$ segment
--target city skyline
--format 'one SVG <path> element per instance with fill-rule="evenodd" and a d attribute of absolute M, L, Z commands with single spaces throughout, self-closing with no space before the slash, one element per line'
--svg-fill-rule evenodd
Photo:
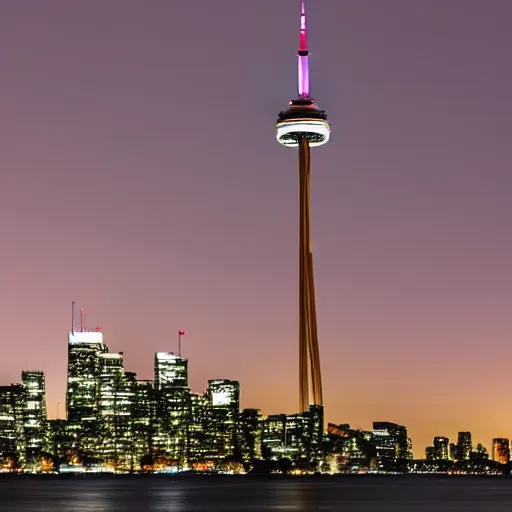
<path fill-rule="evenodd" d="M 68 390 L 64 403 L 64 414 L 54 415 L 48 414 L 48 419 L 66 419 L 72 422 L 74 417 L 69 415 L 69 389 L 70 377 L 69 368 L 74 368 L 78 361 L 79 374 L 87 375 L 90 362 L 86 356 L 84 360 L 81 346 L 88 345 L 95 346 L 91 353 L 102 359 L 110 360 L 117 364 L 132 378 L 138 378 L 141 384 L 153 383 L 158 390 L 160 372 L 169 373 L 172 377 L 172 386 L 187 387 L 189 380 L 190 365 L 186 355 L 179 355 L 179 348 L 180 338 L 186 332 L 180 329 L 176 332 L 179 340 L 176 344 L 176 350 L 168 350 L 155 352 L 152 373 L 149 377 L 140 375 L 135 368 L 125 368 L 125 350 L 110 350 L 101 327 L 89 328 L 85 322 L 86 314 L 86 308 L 80 308 L 80 322 L 73 322 L 75 315 L 73 301 L 72 306 L 73 313 L 72 317 L 71 328 L 68 332 L 67 382 L 66 386 Z M 189 390 L 193 395 L 208 394 L 211 384 L 217 382 L 235 382 L 239 385 L 237 401 L 240 405 L 240 413 L 242 409 L 262 411 L 258 404 L 247 403 L 242 407 L 242 396 L 243 380 L 236 380 L 226 379 L 218 375 L 214 377 L 207 376 L 202 386 L 195 388 L 190 385 Z M 456 436 L 452 437 L 438 432 L 431 437 L 430 442 L 420 449 L 414 449 L 414 459 L 423 459 L 428 460 L 429 450 L 441 460 L 445 459 L 443 449 L 436 447 L 436 440 L 453 441 Z M 495 455 L 495 441 L 509 442 L 508 438 L 494 436 L 489 441 L 475 438 L 472 442 L 471 428 L 470 431 L 457 431 L 460 443 L 460 434 L 469 434 L 469 441 L 462 441 L 469 447 L 467 452 L 468 458 L 472 448 L 483 445 L 492 456 L 492 460 L 496 460 Z M 10 386 L 18 387 L 24 384 L 23 375 L 28 374 L 41 374 L 43 383 L 43 389 L 47 388 L 44 368 L 27 367 L 21 370 L 22 379 L 16 379 L 10 383 L 0 382 L 4 389 Z M 290 417 L 300 416 L 300 412 L 294 415 L 292 411 L 263 414 L 263 421 L 272 422 L 272 417 L 280 417 L 284 414 Z M 337 429 L 341 426 L 350 424 L 342 421 L 338 424 L 325 421 L 325 435 L 328 439 L 331 428 Z M 389 422 L 393 425 L 401 425 L 386 416 L 386 420 L 382 422 L 372 420 L 375 433 L 376 424 Z M 80 348 L 79 359 L 71 356 L 71 347 Z M 365 432 L 369 431 L 368 425 L 358 425 L 351 428 Z M 46 415 L 48 398 L 45 392 L 42 409 Z M 183 367 L 178 372 L 174 369 L 177 361 L 181 361 Z M 84 413 L 80 406 L 78 410 Z M 414 438 L 411 438 L 414 447 Z M 449 449 L 447 443 L 445 449 Z"/>
<path fill-rule="evenodd" d="M 141 379 L 124 365 L 124 351 L 112 352 L 105 342 L 100 328 L 85 329 L 85 308 L 81 308 L 79 328 L 72 321 L 68 336 L 66 420 L 47 420 L 45 373 L 41 370 L 22 370 L 20 382 L 0 386 L 0 403 L 3 414 L 0 436 L 0 472 L 17 470 L 19 463 L 23 471 L 103 471 L 137 472 L 144 471 L 180 471 L 180 467 L 196 471 L 239 471 L 224 465 L 233 462 L 244 465 L 244 471 L 280 471 L 285 467 L 278 462 L 284 457 L 298 472 L 312 469 L 331 474 L 363 471 L 438 472 L 507 474 L 510 458 L 510 439 L 494 437 L 489 446 L 473 440 L 471 431 L 459 431 L 456 439 L 437 435 L 423 453 L 413 452 L 413 441 L 407 434 L 407 426 L 387 421 L 373 421 L 373 429 L 356 429 L 345 423 L 340 424 L 328 423 L 323 429 L 323 407 L 311 404 L 307 412 L 295 414 L 283 413 L 264 416 L 256 406 L 240 410 L 240 382 L 227 379 L 208 379 L 208 388 L 199 394 L 188 386 L 189 360 L 169 351 L 155 353 L 153 380 Z"/>
<path fill-rule="evenodd" d="M 94 1 L 81 11 L 63 1 L 49 0 L 44 13 L 5 1 L 0 20 L 0 43 L 9 50 L 2 58 L 0 135 L 4 141 L 0 174 L 0 228 L 3 266 L 0 337 L 7 356 L 0 361 L 0 381 L 17 382 L 20 368 L 45 369 L 50 417 L 65 409 L 65 333 L 69 328 L 69 300 L 88 306 L 88 326 L 102 326 L 112 351 L 125 350 L 127 366 L 149 379 L 153 365 L 141 353 L 177 349 L 177 329 L 186 329 L 182 350 L 195 363 L 190 376 L 191 387 L 202 390 L 208 374 L 242 381 L 242 407 L 258 404 L 265 414 L 296 411 L 296 200 L 289 154 L 275 144 L 272 129 L 276 112 L 295 84 L 296 24 L 289 22 L 298 2 L 262 0 L 254 10 L 232 0 L 205 3 L 199 18 L 196 6 L 159 2 L 144 7 L 128 0 L 124 9 Z M 512 282 L 508 272 L 512 246 L 508 233 L 510 173 L 509 93 L 512 75 L 506 66 L 512 8 L 506 2 L 449 1 L 441 8 L 392 0 L 386 3 L 326 0 L 311 12 L 311 21 L 321 29 L 311 33 L 315 74 L 326 78 L 314 85 L 335 126 L 333 139 L 314 159 L 319 170 L 312 189 L 316 280 L 326 421 L 366 427 L 379 417 L 407 425 L 417 451 L 431 444 L 435 434 L 455 438 L 458 431 L 469 430 L 489 448 L 491 438 L 510 438 L 512 416 L 502 404 L 501 391 L 507 384 L 505 372 L 493 370 L 494 353 L 505 362 L 512 356 L 510 311 Z M 214 59 L 208 47 L 219 48 Z M 260 385 L 263 370 L 268 383 Z"/>

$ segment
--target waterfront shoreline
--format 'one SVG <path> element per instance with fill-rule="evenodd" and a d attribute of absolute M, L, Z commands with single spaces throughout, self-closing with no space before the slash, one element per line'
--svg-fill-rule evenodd
<path fill-rule="evenodd" d="M 473 474 L 453 474 L 441 473 L 421 474 L 417 473 L 383 474 L 374 473 L 362 474 L 319 474 L 299 475 L 269 474 L 259 473 L 234 475 L 213 473 L 199 473 L 185 472 L 183 473 L 164 474 L 142 473 L 124 473 L 120 474 L 108 473 L 92 473 L 70 474 L 50 473 L 46 474 L 18 473 L 0 473 L 0 479 L 51 479 L 72 480 L 95 479 L 131 479 L 135 478 L 150 479 L 193 479 L 206 478 L 210 479 L 269 480 L 290 480 L 294 481 L 298 479 L 318 480 L 331 479 L 382 479 L 386 478 L 401 479 L 442 479 L 465 478 L 481 479 L 495 478 L 504 479 L 511 478 L 511 475 Z"/>

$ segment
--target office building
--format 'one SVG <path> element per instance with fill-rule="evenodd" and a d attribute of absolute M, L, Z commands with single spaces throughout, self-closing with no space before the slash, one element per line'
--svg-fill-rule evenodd
<path fill-rule="evenodd" d="M 25 390 L 22 384 L 12 384 L 11 386 L 0 386 L 0 469 L 7 470 L 14 470 L 22 467 L 25 463 L 26 444 L 24 426 L 25 396 Z"/>
<path fill-rule="evenodd" d="M 406 461 L 413 458 L 412 449 L 412 443 L 408 437 L 407 430 L 405 426 L 390 422 L 374 422 L 372 431 L 377 452 L 377 464 L 379 469 L 386 470 L 398 466 L 406 466 Z"/>
<path fill-rule="evenodd" d="M 430 462 L 433 461 L 435 461 L 437 456 L 436 451 L 434 446 L 427 446 L 425 450 L 425 459 Z"/>
<path fill-rule="evenodd" d="M 67 413 L 70 431 L 75 439 L 74 448 L 80 458 L 96 456 L 96 448 L 101 431 L 101 426 L 98 414 L 98 396 L 100 365 L 99 355 L 108 351 L 107 347 L 103 342 L 103 336 L 101 332 L 80 332 L 70 331 L 68 338 L 68 360 L 67 399 Z"/>
<path fill-rule="evenodd" d="M 446 437 L 435 437 L 433 441 L 434 452 L 434 456 L 436 460 L 450 460 L 450 454 L 449 439 Z"/>
<path fill-rule="evenodd" d="M 206 436 L 205 443 L 205 456 L 207 460 L 218 462 L 228 457 L 233 456 L 236 445 L 236 429 L 238 421 L 240 396 L 240 385 L 238 381 L 226 380 L 209 380 L 206 394 L 207 400 L 207 405 L 205 413 L 205 432 Z"/>
<path fill-rule="evenodd" d="M 467 432 L 459 432 L 458 435 L 457 447 L 456 449 L 457 455 L 456 460 L 469 460 L 470 458 L 473 447 L 472 446 L 472 439 L 471 432 L 465 431 Z"/>
<path fill-rule="evenodd" d="M 204 465 L 210 462 L 213 468 L 213 460 L 209 460 L 208 455 L 212 452 L 207 443 L 210 439 L 210 434 L 208 431 L 209 425 L 208 420 L 209 402 L 206 394 L 190 393 L 190 414 L 187 435 L 187 458 L 190 464 L 194 467 L 198 465 L 203 468 L 210 467 Z"/>
<path fill-rule="evenodd" d="M 170 352 L 158 352 L 155 354 L 154 371 L 154 378 L 155 388 L 157 391 L 164 388 L 188 388 L 188 360 L 181 357 Z"/>
<path fill-rule="evenodd" d="M 492 440 L 492 460 L 501 464 L 509 464 L 510 460 L 510 444 L 509 439 L 500 438 L 496 438 Z"/>
<path fill-rule="evenodd" d="M 24 408 L 24 429 L 26 452 L 26 464 L 31 466 L 35 469 L 39 469 L 42 459 L 42 454 L 45 443 L 45 439 L 47 422 L 45 383 L 45 377 L 43 371 L 27 371 L 22 371 L 22 381 L 25 393 Z"/>
<path fill-rule="evenodd" d="M 98 379 L 98 418 L 100 426 L 100 435 L 96 449 L 97 457 L 109 466 L 117 470 L 129 470 L 134 466 L 131 430 L 131 418 L 133 395 L 131 383 L 134 379 L 132 375 L 125 375 L 122 353 L 115 353 L 103 352 L 98 355 L 99 372 Z"/>
<path fill-rule="evenodd" d="M 238 435 L 238 444 L 240 451 L 241 457 L 244 463 L 249 464 L 253 463 L 257 459 L 261 459 L 261 444 L 263 417 L 260 410 L 254 409 L 243 409 L 240 414 L 237 431 Z"/>
<path fill-rule="evenodd" d="M 188 463 L 188 430 L 190 418 L 190 391 L 188 387 L 188 360 L 169 352 L 157 352 L 155 356 L 154 375 L 156 407 L 156 430 L 154 440 L 154 446 L 166 459 L 166 464 L 180 469 Z"/>
<path fill-rule="evenodd" d="M 302 413 L 290 415 L 283 414 L 275 415 L 270 415 L 263 421 L 262 442 L 262 452 L 264 457 L 274 461 L 284 458 L 292 460 L 300 469 L 314 469 L 319 461 L 323 429 L 323 407 L 311 405 L 309 411 Z"/>
<path fill-rule="evenodd" d="M 78 463 L 79 461 L 78 457 L 74 451 L 75 439 L 73 435 L 71 434 L 67 420 L 61 419 L 49 419 L 47 423 L 47 427 L 45 445 L 45 451 L 53 455 L 56 462 L 56 467 L 53 469 L 58 469 L 58 466 L 62 463 L 66 464 L 71 462 Z"/>
<path fill-rule="evenodd" d="M 140 470 L 146 461 L 151 465 L 152 461 L 154 446 L 153 440 L 155 435 L 156 425 L 155 415 L 156 403 L 153 380 L 130 380 L 133 392 L 131 415 L 131 431 L 133 451 L 134 469 Z"/>

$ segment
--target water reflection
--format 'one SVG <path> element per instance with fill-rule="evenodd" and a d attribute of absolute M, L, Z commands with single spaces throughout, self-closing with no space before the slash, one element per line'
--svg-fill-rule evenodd
<path fill-rule="evenodd" d="M 508 478 L 473 479 L 469 477 L 436 479 L 411 477 L 313 478 L 202 478 L 117 478 L 109 480 L 81 479 L 0 479 L 0 510 L 8 512 L 237 512 L 265 512 L 270 511 L 295 512 L 408 511 L 460 511 L 469 512 L 486 510 L 511 512 L 512 487 Z"/>

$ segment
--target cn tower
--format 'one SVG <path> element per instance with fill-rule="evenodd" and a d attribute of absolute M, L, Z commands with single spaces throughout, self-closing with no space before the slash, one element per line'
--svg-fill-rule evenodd
<path fill-rule="evenodd" d="M 330 126 L 325 111 L 319 109 L 315 101 L 310 95 L 309 72 L 309 54 L 307 42 L 307 34 L 305 1 L 302 0 L 300 36 L 300 45 L 298 53 L 298 96 L 289 102 L 289 108 L 279 114 L 276 126 L 278 142 L 285 147 L 298 148 L 299 158 L 299 401 L 300 413 L 309 410 L 310 404 L 323 406 L 322 385 L 316 314 L 313 267 L 310 210 L 310 148 L 320 146 L 328 142 L 330 135 Z"/>

